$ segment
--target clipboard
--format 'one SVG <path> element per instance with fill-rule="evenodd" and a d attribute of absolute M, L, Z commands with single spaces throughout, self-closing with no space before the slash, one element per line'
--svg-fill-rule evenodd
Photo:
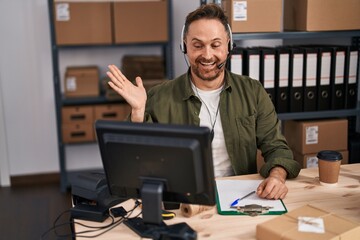
<path fill-rule="evenodd" d="M 250 215 L 240 211 L 235 208 L 230 208 L 231 203 L 236 199 L 247 194 L 252 191 L 257 189 L 258 185 L 263 181 L 261 180 L 239 180 L 217 179 L 216 182 L 216 204 L 217 210 L 220 215 Z M 258 205 L 264 207 L 270 207 L 266 213 L 258 214 L 261 215 L 281 215 L 287 213 L 287 209 L 282 200 L 271 200 L 259 198 L 255 193 L 247 198 L 240 201 L 236 206 L 240 206 Z"/>

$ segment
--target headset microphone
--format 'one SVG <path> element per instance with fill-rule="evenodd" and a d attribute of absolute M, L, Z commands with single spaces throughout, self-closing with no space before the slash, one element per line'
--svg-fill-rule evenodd
<path fill-rule="evenodd" d="M 228 60 L 230 56 L 230 53 L 229 53 L 226 58 L 226 60 L 218 65 L 217 68 L 220 69 L 225 65 Z"/>
<path fill-rule="evenodd" d="M 223 62 L 218 65 L 217 68 L 220 69 L 224 66 L 227 60 Z"/>

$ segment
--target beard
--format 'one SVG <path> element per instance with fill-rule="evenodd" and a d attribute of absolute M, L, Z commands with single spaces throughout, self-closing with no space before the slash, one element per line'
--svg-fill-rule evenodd
<path fill-rule="evenodd" d="M 217 61 L 207 61 L 202 58 L 198 59 L 196 59 L 195 64 L 191 64 L 191 68 L 193 73 L 199 78 L 205 81 L 212 81 L 216 79 L 220 76 L 221 72 L 225 70 L 222 68 L 219 69 L 216 64 Z M 202 66 L 201 62 L 215 62 L 211 69 L 203 69 Z"/>

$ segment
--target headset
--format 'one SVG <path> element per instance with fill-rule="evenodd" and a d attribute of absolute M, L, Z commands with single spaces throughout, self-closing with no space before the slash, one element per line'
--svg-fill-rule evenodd
<path fill-rule="evenodd" d="M 185 26 L 184 24 L 182 29 L 181 36 L 181 40 L 180 47 L 181 51 L 185 54 L 187 53 L 187 50 L 186 45 L 184 41 L 184 36 Z M 230 40 L 228 46 L 228 50 L 230 54 L 233 49 L 235 45 L 233 41 L 232 32 L 231 28 L 229 24 L 227 24 L 227 27 L 229 31 Z"/>

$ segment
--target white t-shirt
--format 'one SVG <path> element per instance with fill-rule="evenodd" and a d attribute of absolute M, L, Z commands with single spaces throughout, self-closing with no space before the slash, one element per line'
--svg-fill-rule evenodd
<path fill-rule="evenodd" d="M 196 88 L 192 82 L 192 87 L 194 92 L 200 99 L 202 103 L 199 116 L 200 120 L 200 126 L 205 126 L 210 128 L 210 130 L 214 129 L 214 137 L 212 143 L 212 151 L 215 177 L 219 177 L 230 176 L 234 175 L 234 174 L 228 154 L 225 143 L 224 134 L 223 132 L 219 109 L 220 94 L 223 89 L 223 86 L 215 90 L 206 91 Z"/>

